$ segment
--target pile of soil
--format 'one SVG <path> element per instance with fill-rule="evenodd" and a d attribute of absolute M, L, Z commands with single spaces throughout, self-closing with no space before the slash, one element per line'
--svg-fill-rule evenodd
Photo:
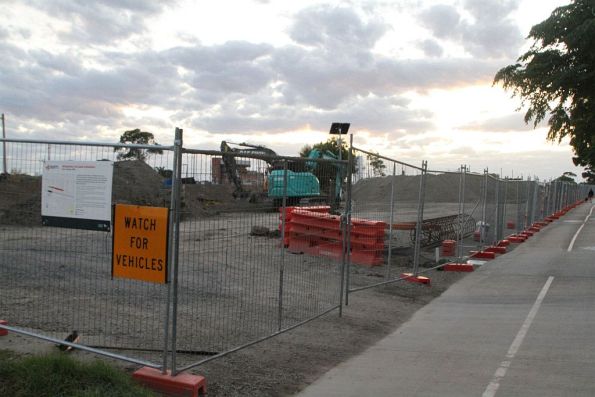
<path fill-rule="evenodd" d="M 354 184 L 352 190 L 352 198 L 355 202 L 368 203 L 385 203 L 390 201 L 391 193 L 391 185 L 394 180 L 394 192 L 396 201 L 413 202 L 418 202 L 420 183 L 420 175 L 398 175 L 392 176 L 369 178 L 363 179 Z M 428 174 L 426 179 L 425 202 L 456 203 L 459 199 L 459 188 L 460 178 L 458 174 Z M 465 185 L 465 202 L 474 202 L 480 199 L 482 194 L 482 177 L 467 175 Z"/>
<path fill-rule="evenodd" d="M 0 180 L 0 224 L 9 224 L 29 226 L 41 224 L 41 177 L 32 176 L 21 174 L 4 174 Z"/>
<path fill-rule="evenodd" d="M 112 203 L 130 204 L 152 206 L 162 206 L 169 201 L 166 190 L 163 187 L 163 178 L 151 167 L 142 161 L 136 160 L 115 162 L 114 166 L 112 190 Z"/>
<path fill-rule="evenodd" d="M 0 183 L 0 224 L 31 226 L 41 225 L 41 177 L 19 174 L 4 175 Z M 163 183 L 162 178 L 155 170 L 142 161 L 136 160 L 132 161 L 122 161 L 114 163 L 112 199 L 113 203 L 119 203 L 156 206 L 163 206 L 167 197 L 162 188 Z"/>
<path fill-rule="evenodd" d="M 170 207 L 171 189 L 164 186 L 164 178 L 154 169 L 143 161 L 135 160 L 114 162 L 112 193 L 112 203 L 116 203 L 164 207 Z M 0 182 L 0 224 L 30 226 L 36 226 L 41 225 L 41 177 L 21 174 L 2 175 Z M 246 200 L 235 200 L 233 196 L 233 186 L 227 185 L 207 184 L 185 184 L 182 188 L 183 217 L 198 217 L 232 209 L 240 210 L 255 206 Z"/>

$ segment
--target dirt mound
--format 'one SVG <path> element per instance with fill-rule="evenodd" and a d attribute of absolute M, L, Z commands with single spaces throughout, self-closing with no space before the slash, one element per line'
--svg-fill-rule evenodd
<path fill-rule="evenodd" d="M 122 161 L 114 163 L 112 199 L 113 203 L 120 203 L 155 206 L 163 206 L 169 198 L 162 188 L 162 178 L 153 168 L 141 161 Z M 0 224 L 10 224 L 28 226 L 41 225 L 41 176 L 17 175 L 4 175 L 0 181 Z"/>
<path fill-rule="evenodd" d="M 29 226 L 41 224 L 41 177 L 18 174 L 10 174 L 8 175 L 3 175 L 0 181 L 0 224 L 16 224 Z"/>
<path fill-rule="evenodd" d="M 390 201 L 391 193 L 391 185 L 394 180 L 394 192 L 396 201 L 417 202 L 419 194 L 420 175 L 400 175 L 395 176 L 379 177 L 363 179 L 353 185 L 352 197 L 355 202 L 360 202 L 385 203 Z M 458 202 L 459 192 L 459 175 L 455 174 L 428 174 L 426 180 L 426 202 Z M 481 192 L 481 177 L 467 176 L 465 194 L 465 201 L 470 202 L 476 201 L 480 198 Z"/>
<path fill-rule="evenodd" d="M 132 204 L 137 205 L 169 207 L 171 194 L 171 189 L 164 187 L 163 178 L 158 172 L 144 162 L 136 160 L 114 162 L 113 172 L 112 203 Z M 0 224 L 7 224 L 27 226 L 41 225 L 41 177 L 26 175 L 4 175 L 0 181 Z M 213 214 L 232 209 L 238 210 L 255 206 L 246 201 L 234 200 L 232 186 L 227 184 L 223 185 L 205 183 L 207 184 L 185 184 L 182 188 L 183 217 L 194 217 Z"/>
<path fill-rule="evenodd" d="M 130 161 L 120 161 L 114 163 L 112 198 L 113 203 L 131 204 L 153 206 L 162 206 L 170 200 L 167 195 L 167 191 L 163 188 L 163 178 L 151 167 L 142 161 L 136 160 Z"/>

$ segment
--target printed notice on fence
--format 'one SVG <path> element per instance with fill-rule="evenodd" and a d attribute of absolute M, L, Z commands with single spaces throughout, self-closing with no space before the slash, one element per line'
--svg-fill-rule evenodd
<path fill-rule="evenodd" d="M 42 185 L 42 205 L 41 212 L 43 225 L 50 226 L 94 230 L 109 231 L 111 220 L 111 203 L 113 172 L 113 161 L 91 161 L 87 162 L 65 161 L 45 161 L 43 166 Z"/>
<path fill-rule="evenodd" d="M 167 246 L 169 224 L 168 220 L 169 212 L 167 208 L 116 204 L 114 210 L 112 269 L 112 277 L 140 280 L 157 283 L 167 283 L 168 245 Z"/>

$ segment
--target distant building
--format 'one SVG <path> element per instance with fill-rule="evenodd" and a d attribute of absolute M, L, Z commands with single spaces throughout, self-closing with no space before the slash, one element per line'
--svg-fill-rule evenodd
<path fill-rule="evenodd" d="M 250 160 L 236 158 L 235 160 L 239 175 L 243 186 L 253 188 L 249 190 L 259 190 L 259 187 L 263 187 L 264 181 L 265 173 L 249 169 L 252 165 Z M 221 157 L 213 157 L 211 165 L 212 183 L 217 184 L 230 184 L 232 183 L 227 174 L 224 163 Z"/>

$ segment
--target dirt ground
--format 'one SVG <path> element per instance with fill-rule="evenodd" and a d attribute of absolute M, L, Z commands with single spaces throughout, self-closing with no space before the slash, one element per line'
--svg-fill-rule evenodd
<path fill-rule="evenodd" d="M 179 350 L 196 350 L 194 354 L 179 354 L 179 363 L 191 363 L 207 357 L 196 352 L 221 352 L 276 332 L 278 316 L 279 263 L 284 265 L 283 327 L 291 326 L 337 305 L 340 269 L 334 260 L 287 253 L 280 248 L 278 238 L 250 235 L 254 225 L 277 230 L 280 216 L 253 205 L 232 200 L 230 186 L 197 184 L 184 186 L 184 220 L 181 227 L 179 315 Z M 110 233 L 40 227 L 40 178 L 23 175 L 10 175 L 8 180 L 0 181 L 0 278 L 3 284 L 0 293 L 0 318 L 14 319 L 32 329 L 41 329 L 58 339 L 76 325 L 86 345 L 135 347 L 143 350 L 113 351 L 159 363 L 163 336 L 162 322 L 167 290 L 163 286 L 110 278 Z M 431 286 L 401 282 L 352 293 L 341 318 L 336 310 L 304 325 L 252 346 L 206 363 L 192 370 L 208 378 L 208 396 L 291 396 L 333 367 L 363 350 L 400 326 L 414 313 L 461 278 L 462 274 L 430 271 Z M 151 168 L 135 161 L 115 166 L 113 200 L 118 202 L 160 206 L 169 201 L 161 179 Z M 375 180 L 366 180 L 354 188 L 355 216 L 387 220 L 386 197 L 390 185 L 386 177 Z M 426 209 L 427 216 L 441 216 L 456 213 L 456 176 L 448 175 L 429 184 L 428 197 L 434 197 Z M 17 335 L 0 337 L 0 349 L 9 349 L 28 354 L 52 350 L 54 346 Z M 350 273 L 351 288 L 363 287 L 382 281 L 388 268 L 353 266 Z M 409 196 L 402 196 L 397 212 L 399 220 L 415 220 L 415 177 L 407 178 Z M 411 270 L 411 251 L 393 254 L 390 269 L 392 276 Z M 432 265 L 434 252 L 431 248 L 424 252 L 422 267 Z M 471 187 L 467 197 L 476 201 L 481 194 Z M 84 357 L 92 356 L 77 350 L 74 355 Z M 128 369 L 138 368 L 134 365 L 119 363 Z M 406 247 L 408 235 L 399 241 Z M 469 248 L 477 244 L 472 241 L 466 241 Z"/>
<path fill-rule="evenodd" d="M 250 347 L 205 364 L 191 371 L 207 378 L 209 396 L 288 396 L 294 394 L 332 368 L 352 356 L 357 354 L 397 328 L 411 317 L 413 313 L 437 296 L 464 275 L 457 273 L 431 272 L 431 287 L 403 282 L 378 288 L 360 291 L 350 295 L 350 305 L 344 308 L 342 317 L 335 311 L 307 324 Z M 0 337 L 0 349 L 7 349 L 26 354 L 35 354 L 54 350 L 55 346 L 10 333 L 7 337 Z M 77 350 L 73 355 L 84 359 L 93 356 Z M 115 362 L 131 371 L 139 366 Z"/>

